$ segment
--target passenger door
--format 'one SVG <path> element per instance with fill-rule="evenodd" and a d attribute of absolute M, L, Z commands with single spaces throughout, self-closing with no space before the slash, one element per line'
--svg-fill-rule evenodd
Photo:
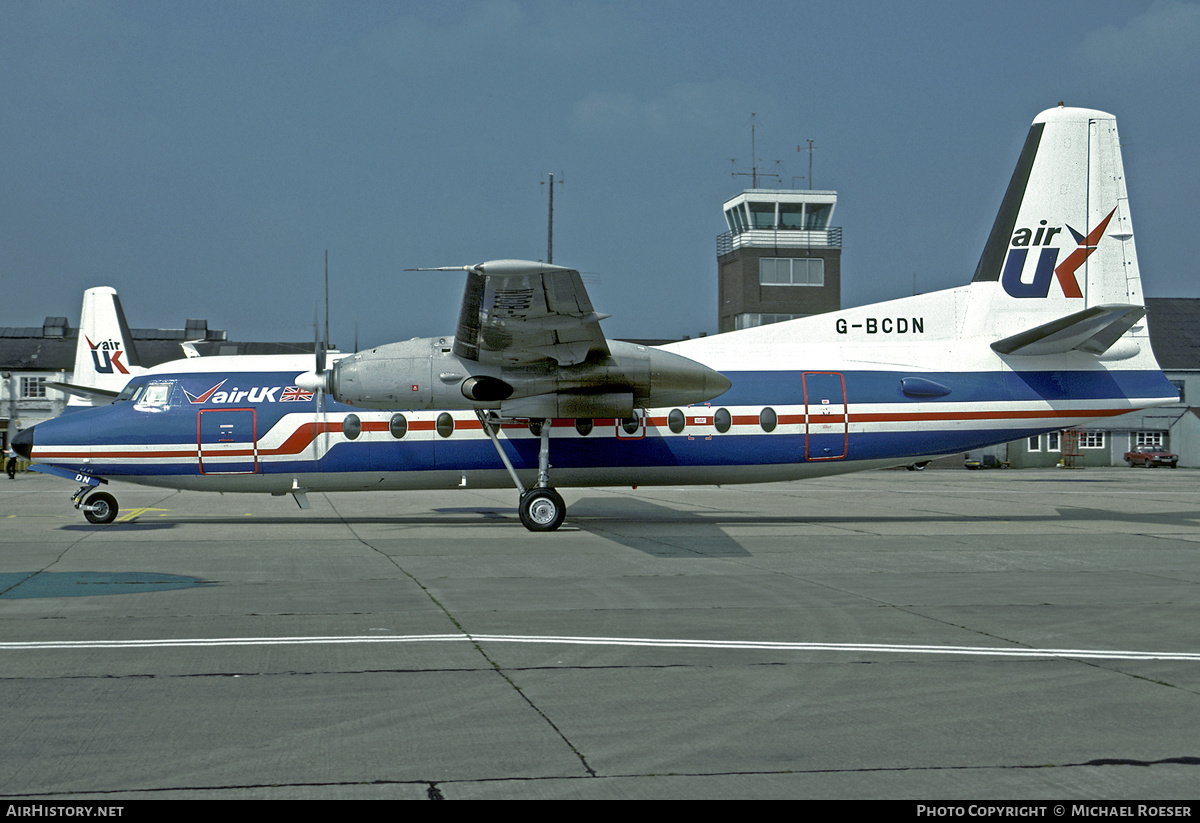
<path fill-rule="evenodd" d="M 254 409 L 206 409 L 198 412 L 198 441 L 199 469 L 202 474 L 245 474 L 258 472 L 256 437 L 256 413 Z"/>
<path fill-rule="evenodd" d="M 813 461 L 843 459 L 847 452 L 848 422 L 844 378 L 840 373 L 824 372 L 808 372 L 802 374 L 805 403 L 805 459 Z"/>

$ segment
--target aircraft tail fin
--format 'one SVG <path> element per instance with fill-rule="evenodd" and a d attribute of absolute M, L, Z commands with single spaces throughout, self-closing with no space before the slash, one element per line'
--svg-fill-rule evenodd
<path fill-rule="evenodd" d="M 132 375 L 142 372 L 118 295 L 112 287 L 103 286 L 87 289 L 84 293 L 72 382 L 72 405 L 102 403 L 115 396 Z"/>
<path fill-rule="evenodd" d="M 1040 113 L 1034 120 L 971 283 L 973 296 L 967 332 L 995 337 L 993 349 L 1004 354 L 1024 355 L 1059 354 L 1072 349 L 1102 356 L 1122 338 L 1145 337 L 1145 323 L 1138 323 L 1144 313 L 1133 310 L 1144 305 L 1115 116 L 1104 112 L 1060 106 Z"/>

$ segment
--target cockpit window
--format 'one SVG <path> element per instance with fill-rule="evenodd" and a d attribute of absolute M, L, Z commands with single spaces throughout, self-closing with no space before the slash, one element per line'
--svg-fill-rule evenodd
<path fill-rule="evenodd" d="M 133 400 L 146 386 L 145 382 L 132 381 L 127 384 L 112 402 L 121 402 Z"/>
<path fill-rule="evenodd" d="M 135 401 L 142 405 L 147 405 L 164 406 L 169 403 L 172 385 L 171 383 L 150 383 Z"/>

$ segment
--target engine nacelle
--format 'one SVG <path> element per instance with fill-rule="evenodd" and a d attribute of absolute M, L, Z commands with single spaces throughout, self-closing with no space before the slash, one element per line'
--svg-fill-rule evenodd
<path fill-rule="evenodd" d="M 338 359 L 327 368 L 323 388 L 338 402 L 372 409 L 499 409 L 502 414 L 517 417 L 630 417 L 635 408 L 685 405 L 707 401 L 727 391 L 731 384 L 723 375 L 691 359 L 651 347 L 608 340 L 611 356 L 560 368 L 552 359 L 518 367 L 483 364 L 453 354 L 453 337 L 415 339 L 387 345 Z"/>

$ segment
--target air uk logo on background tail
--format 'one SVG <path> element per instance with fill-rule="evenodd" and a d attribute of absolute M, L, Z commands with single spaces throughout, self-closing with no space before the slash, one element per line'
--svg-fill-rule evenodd
<path fill-rule="evenodd" d="M 129 371 L 121 361 L 125 354 L 120 340 L 104 340 L 94 343 L 85 334 L 84 338 L 90 350 L 93 363 L 96 373 L 110 375 L 115 372 L 124 375 L 130 375 Z"/>
<path fill-rule="evenodd" d="M 141 372 L 131 335 L 115 289 L 105 286 L 89 288 L 84 293 L 72 380 L 63 386 L 71 395 L 69 405 L 79 407 L 106 403 L 121 390 L 132 376 Z"/>
<path fill-rule="evenodd" d="M 1052 283 L 1056 280 L 1065 298 L 1083 298 L 1083 293 L 1075 274 L 1086 259 L 1095 252 L 1100 239 L 1116 211 L 1115 207 L 1086 236 L 1069 225 L 1064 224 L 1073 237 L 1077 245 L 1062 263 L 1058 263 L 1060 247 L 1050 245 L 1056 235 L 1061 234 L 1061 227 L 1048 226 L 1046 220 L 1041 220 L 1037 229 L 1019 228 L 1013 234 L 1000 279 L 1005 292 L 1014 298 L 1045 298 L 1049 295 Z M 1024 281 L 1023 276 L 1031 248 L 1040 248 L 1032 280 Z"/>

